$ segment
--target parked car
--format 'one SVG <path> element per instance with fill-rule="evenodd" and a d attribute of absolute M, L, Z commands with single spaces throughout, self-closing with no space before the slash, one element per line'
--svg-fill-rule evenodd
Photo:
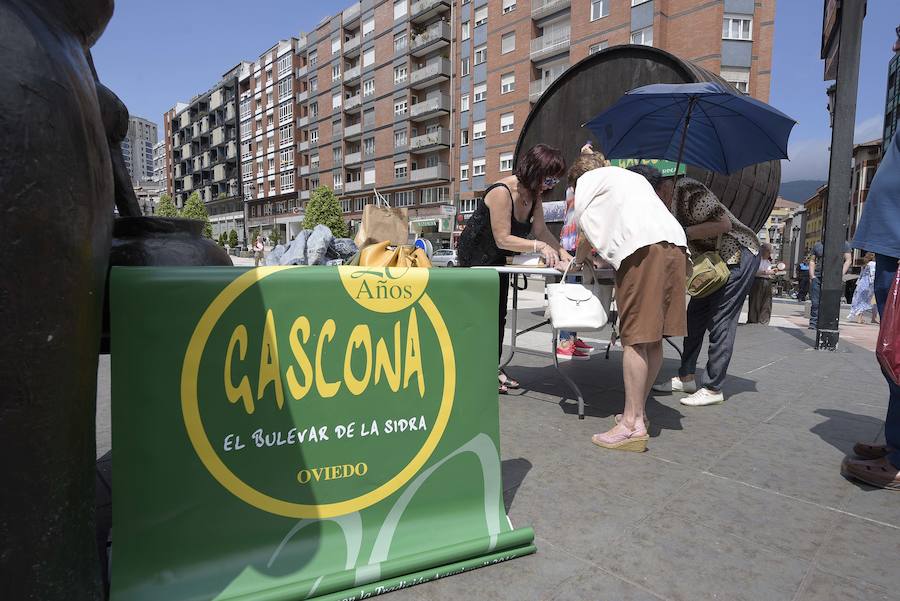
<path fill-rule="evenodd" d="M 441 249 L 435 251 L 430 259 L 434 267 L 453 267 L 458 264 L 457 255 L 455 250 L 447 249 Z"/>

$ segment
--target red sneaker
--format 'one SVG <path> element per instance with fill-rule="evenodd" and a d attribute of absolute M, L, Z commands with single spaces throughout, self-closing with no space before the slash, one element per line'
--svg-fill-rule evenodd
<path fill-rule="evenodd" d="M 575 348 L 584 352 L 588 353 L 594 350 L 594 347 L 586 343 L 582 340 L 576 337 L 574 344 Z"/>
<path fill-rule="evenodd" d="M 556 355 L 559 360 L 569 360 L 573 359 L 580 360 L 585 360 L 590 359 L 590 355 L 583 352 L 573 346 L 564 347 L 558 346 L 556 350 Z"/>

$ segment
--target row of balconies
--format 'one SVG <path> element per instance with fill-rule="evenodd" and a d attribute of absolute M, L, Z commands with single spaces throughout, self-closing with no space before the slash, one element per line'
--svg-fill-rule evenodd
<path fill-rule="evenodd" d="M 531 40 L 530 47 L 530 57 L 532 61 L 540 61 L 562 53 L 568 52 L 570 44 L 570 26 L 566 26 L 557 28 L 550 32 L 546 33 L 542 36 Z"/>
<path fill-rule="evenodd" d="M 422 89 L 449 79 L 451 70 L 451 65 L 449 59 L 445 58 L 441 58 L 431 62 L 422 68 L 412 71 L 409 79 L 410 87 L 414 89 Z"/>
<path fill-rule="evenodd" d="M 423 121 L 436 116 L 442 113 L 450 113 L 450 97 L 446 94 L 441 94 L 424 100 L 412 105 L 409 110 L 410 119 L 414 121 Z"/>
<path fill-rule="evenodd" d="M 450 37 L 450 24 L 446 21 L 438 21 L 428 26 L 423 32 L 416 34 L 412 34 L 409 44 L 409 48 L 411 56 L 422 56 L 442 48 L 449 45 Z"/>

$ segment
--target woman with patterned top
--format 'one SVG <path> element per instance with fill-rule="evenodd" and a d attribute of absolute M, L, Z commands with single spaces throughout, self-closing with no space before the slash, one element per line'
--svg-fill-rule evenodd
<path fill-rule="evenodd" d="M 676 190 L 672 178 L 663 178 L 656 187 L 658 194 L 685 230 L 692 255 L 696 256 L 717 249 L 731 272 L 724 287 L 705 297 L 691 299 L 687 309 L 687 330 L 679 375 L 666 382 L 655 384 L 652 389 L 658 392 L 683 391 L 691 394 L 680 401 L 684 405 L 701 406 L 721 403 L 725 400 L 722 389 L 732 355 L 740 314 L 759 267 L 759 242 L 757 236 L 728 210 L 705 185 L 691 178 L 679 178 Z M 707 331 L 709 335 L 708 359 L 703 387 L 698 387 L 695 376 L 698 357 Z"/>

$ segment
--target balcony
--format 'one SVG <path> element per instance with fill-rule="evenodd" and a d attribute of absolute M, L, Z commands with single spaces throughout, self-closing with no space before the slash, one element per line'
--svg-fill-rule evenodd
<path fill-rule="evenodd" d="M 310 171 L 310 169 L 309 165 L 305 165 L 307 166 L 301 166 L 299 171 L 301 176 L 309 175 Z"/>
<path fill-rule="evenodd" d="M 530 57 L 532 61 L 539 61 L 564 53 L 568 52 L 570 44 L 570 28 L 566 26 L 555 31 L 548 33 L 543 36 L 533 39 L 530 46 Z"/>
<path fill-rule="evenodd" d="M 348 24 L 359 18 L 360 12 L 361 7 L 359 2 L 358 2 L 343 10 L 342 14 L 342 18 L 344 25 Z"/>
<path fill-rule="evenodd" d="M 298 68 L 296 74 L 296 78 L 300 79 L 304 78 L 307 75 L 308 71 L 308 64 L 307 66 L 303 66 Z"/>
<path fill-rule="evenodd" d="M 410 21 L 415 24 L 419 23 L 423 23 L 440 14 L 450 10 L 450 5 L 449 0 L 420 0 L 411 4 L 409 12 L 410 16 Z"/>
<path fill-rule="evenodd" d="M 553 14 L 569 7 L 571 3 L 571 0 L 532 0 L 532 18 L 538 20 Z"/>
<path fill-rule="evenodd" d="M 213 181 L 218 182 L 222 181 L 226 179 L 226 169 L 224 165 L 217 165 L 213 170 Z"/>
<path fill-rule="evenodd" d="M 224 102 L 224 89 L 220 89 L 222 88 L 216 90 L 211 94 L 209 108 L 211 111 L 221 106 Z"/>
<path fill-rule="evenodd" d="M 229 121 L 234 121 L 236 114 L 235 108 L 234 104 L 229 103 L 226 107 L 225 112 L 225 120 L 231 122 Z"/>
<path fill-rule="evenodd" d="M 433 132 L 411 138 L 409 144 L 409 148 L 410 152 L 429 152 L 444 147 L 450 147 L 450 132 L 444 128 L 440 128 Z"/>
<path fill-rule="evenodd" d="M 237 156 L 237 144 L 233 141 L 229 141 L 226 148 L 226 158 L 231 159 L 235 159 Z"/>
<path fill-rule="evenodd" d="M 309 118 L 308 116 L 306 117 L 301 117 L 297 119 L 297 121 L 296 125 L 298 128 L 302 128 L 307 126 L 309 122 Z"/>
<path fill-rule="evenodd" d="M 302 152 L 308 150 L 309 148 L 309 142 L 307 141 L 303 141 L 298 143 L 298 150 Z"/>
<path fill-rule="evenodd" d="M 343 54 L 346 56 L 354 56 L 359 54 L 360 48 L 361 38 L 359 34 L 345 41 L 343 45 Z"/>
<path fill-rule="evenodd" d="M 307 91 L 302 91 L 297 94 L 296 99 L 296 103 L 301 103 L 307 100 L 309 95 Z"/>
<path fill-rule="evenodd" d="M 187 127 L 190 123 L 190 110 L 185 109 L 179 117 L 179 128 L 183 128 Z"/>
<path fill-rule="evenodd" d="M 413 71 L 410 76 L 410 87 L 413 89 L 423 89 L 446 80 L 450 78 L 450 60 L 444 58 L 431 62 L 423 68 Z"/>
<path fill-rule="evenodd" d="M 355 181 L 349 181 L 344 184 L 344 192 L 349 193 L 357 192 L 361 190 L 361 185 L 362 183 L 360 179 Z"/>
<path fill-rule="evenodd" d="M 223 127 L 219 127 L 212 131 L 212 145 L 215 146 L 225 143 L 225 130 Z"/>
<path fill-rule="evenodd" d="M 354 81 L 360 77 L 361 71 L 361 66 L 358 66 L 347 69 L 344 73 L 344 82 L 349 83 Z"/>
<path fill-rule="evenodd" d="M 310 198 L 310 191 L 308 190 L 304 190 L 300 191 L 300 199 L 303 200 L 309 200 Z"/>
<path fill-rule="evenodd" d="M 181 155 L 183 160 L 190 159 L 192 156 L 192 151 L 191 146 L 190 144 L 186 144 L 182 147 L 181 151 Z"/>
<path fill-rule="evenodd" d="M 410 171 L 410 182 L 417 182 L 431 180 L 450 180 L 450 170 L 447 164 L 442 163 L 435 166 L 418 169 L 414 169 Z"/>
<path fill-rule="evenodd" d="M 410 54 L 417 57 L 425 55 L 449 45 L 450 35 L 450 24 L 444 20 L 431 25 L 422 33 L 411 37 L 409 48 L 410 48 Z"/>
<path fill-rule="evenodd" d="M 187 176 L 182 180 L 183 182 L 183 190 L 185 191 L 189 191 L 193 190 L 193 179 L 191 176 Z"/>
<path fill-rule="evenodd" d="M 345 112 L 357 111 L 361 109 L 361 98 L 360 94 L 355 94 L 357 95 L 351 97 L 344 100 L 343 104 L 343 108 Z"/>
<path fill-rule="evenodd" d="M 344 139 L 355 139 L 361 137 L 361 123 L 357 123 L 355 124 L 346 126 L 344 129 Z"/>
<path fill-rule="evenodd" d="M 344 164 L 350 166 L 348 165 L 353 165 L 357 164 L 361 162 L 361 152 L 357 151 L 357 152 L 347 154 L 344 159 Z"/>
<path fill-rule="evenodd" d="M 424 121 L 440 114 L 450 112 L 450 100 L 449 96 L 445 94 L 430 98 L 412 105 L 409 112 L 411 121 Z"/>

